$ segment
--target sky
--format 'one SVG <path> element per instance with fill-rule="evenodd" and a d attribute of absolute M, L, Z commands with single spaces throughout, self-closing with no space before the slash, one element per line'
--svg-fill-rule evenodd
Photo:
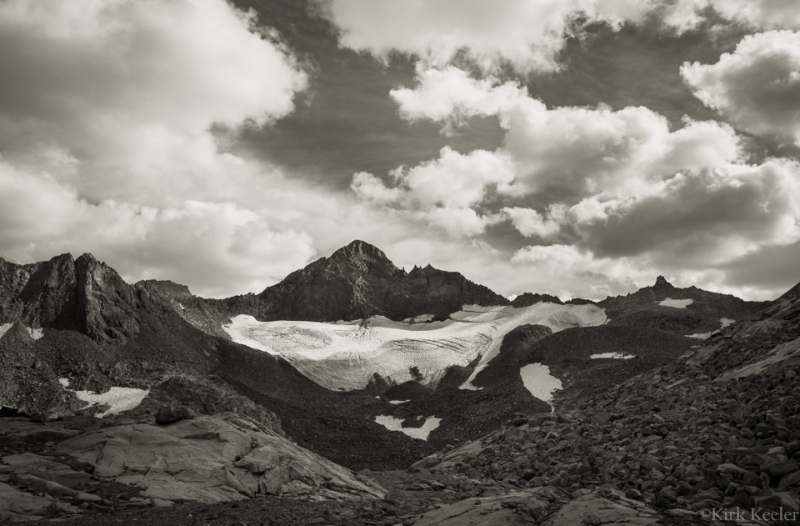
<path fill-rule="evenodd" d="M 694 286 L 756 300 L 773 299 L 800 281 L 800 4 L 797 0 L 219 0 L 0 0 L 0 257 L 19 264 L 45 260 L 65 252 L 90 252 L 119 271 L 126 280 L 167 279 L 188 285 L 195 294 L 217 297 L 260 291 L 299 268 L 358 238 L 378 246 L 400 267 L 427 266 L 456 271 L 505 295 L 533 292 L 595 299 L 632 292 L 664 275 L 677 286 Z"/>

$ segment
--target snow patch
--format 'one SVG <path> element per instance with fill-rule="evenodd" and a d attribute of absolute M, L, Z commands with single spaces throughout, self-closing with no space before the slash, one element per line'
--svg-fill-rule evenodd
<path fill-rule="evenodd" d="M 41 339 L 43 336 L 43 329 L 39 328 L 35 328 L 25 327 L 31 337 L 35 340 Z M 13 325 L 13 323 L 9 323 L 0 325 L 0 338 L 2 338 L 10 329 Z"/>
<path fill-rule="evenodd" d="M 435 316 L 432 314 L 425 314 L 403 320 L 403 323 L 407 324 L 420 323 L 425 323 L 433 321 Z"/>
<path fill-rule="evenodd" d="M 106 416 L 115 414 L 134 409 L 139 406 L 142 402 L 149 394 L 149 390 L 144 390 L 133 388 L 115 387 L 111 387 L 107 393 L 97 394 L 91 391 L 74 391 L 79 400 L 89 403 L 88 407 L 96 405 L 109 405 L 109 409 L 102 413 L 95 415 L 99 418 Z"/>
<path fill-rule="evenodd" d="M 693 303 L 694 299 L 674 299 L 668 298 L 661 301 L 658 305 L 669 307 L 678 308 L 682 309 Z"/>
<path fill-rule="evenodd" d="M 391 404 L 396 405 L 403 404 L 411 401 L 409 400 L 393 400 L 388 402 Z"/>
<path fill-rule="evenodd" d="M 520 372 L 525 388 L 536 398 L 549 403 L 553 401 L 553 393 L 562 388 L 562 384 L 561 380 L 551 375 L 549 367 L 540 363 L 532 363 L 521 368 Z"/>
<path fill-rule="evenodd" d="M 507 299 L 510 301 L 514 301 L 518 296 L 517 294 L 513 294 L 509 296 L 507 296 Z"/>
<path fill-rule="evenodd" d="M 387 415 L 380 415 L 375 417 L 375 422 L 391 431 L 399 431 L 412 438 L 420 440 L 427 441 L 430 432 L 439 427 L 442 419 L 435 417 L 428 417 L 420 428 L 402 427 L 404 419 L 400 419 Z"/>
<path fill-rule="evenodd" d="M 68 378 L 60 378 L 58 381 L 64 389 L 73 392 L 78 399 L 89 404 L 82 408 L 83 409 L 98 405 L 106 405 L 110 408 L 101 413 L 96 414 L 95 417 L 102 418 L 106 416 L 120 413 L 134 409 L 140 405 L 144 399 L 148 396 L 150 391 L 135 388 L 115 387 L 111 387 L 107 392 L 100 394 L 85 390 L 75 391 L 68 389 L 70 382 Z"/>
<path fill-rule="evenodd" d="M 589 359 L 631 359 L 635 358 L 635 355 L 626 354 L 619 352 L 608 352 L 606 353 L 592 354 Z"/>
<path fill-rule="evenodd" d="M 696 333 L 685 336 L 696 339 L 705 340 L 709 338 L 713 335 L 719 332 L 723 329 L 735 323 L 735 320 L 727 318 L 720 318 L 721 329 L 704 333 Z"/>

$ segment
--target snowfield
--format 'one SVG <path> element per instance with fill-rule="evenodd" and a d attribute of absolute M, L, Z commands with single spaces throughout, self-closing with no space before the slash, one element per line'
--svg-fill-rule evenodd
<path fill-rule="evenodd" d="M 607 319 L 604 310 L 594 305 L 560 305 L 548 303 L 539 303 L 525 308 L 466 306 L 447 320 L 438 322 L 394 321 L 378 316 L 365 320 L 331 323 L 292 321 L 259 322 L 251 316 L 239 315 L 222 327 L 233 341 L 286 359 L 304 375 L 327 389 L 350 391 L 364 388 L 376 373 L 388 381 L 399 384 L 414 379 L 409 369 L 415 367 L 424 385 L 435 386 L 450 366 L 465 366 L 482 356 L 476 375 L 497 355 L 504 336 L 516 327 L 525 324 L 541 324 L 549 327 L 555 332 L 571 327 L 602 325 Z M 471 384 L 474 374 L 461 388 L 476 389 Z"/>
<path fill-rule="evenodd" d="M 403 419 L 399 419 L 391 416 L 381 415 L 375 417 L 375 421 L 390 431 L 398 431 L 403 433 L 412 438 L 427 441 L 430 432 L 439 427 L 441 419 L 436 417 L 428 417 L 420 428 L 402 427 Z"/>

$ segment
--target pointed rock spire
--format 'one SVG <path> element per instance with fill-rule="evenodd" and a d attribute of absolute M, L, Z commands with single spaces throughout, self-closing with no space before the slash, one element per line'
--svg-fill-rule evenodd
<path fill-rule="evenodd" d="M 674 288 L 674 287 L 663 275 L 659 275 L 656 280 L 654 287 L 659 288 Z"/>

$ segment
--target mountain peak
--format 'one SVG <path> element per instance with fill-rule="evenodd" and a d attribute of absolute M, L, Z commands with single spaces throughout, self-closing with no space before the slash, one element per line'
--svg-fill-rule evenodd
<path fill-rule="evenodd" d="M 385 253 L 373 245 L 360 240 L 355 240 L 347 245 L 337 250 L 331 255 L 331 259 L 358 259 L 369 258 L 383 260 L 391 263 Z"/>
<path fill-rule="evenodd" d="M 659 275 L 656 280 L 654 287 L 659 288 L 663 288 L 667 287 L 670 288 L 674 288 L 674 287 L 663 275 Z"/>
<path fill-rule="evenodd" d="M 52 258 L 51 259 L 50 261 L 56 263 L 65 262 L 70 263 L 74 262 L 74 259 L 71 253 L 67 252 L 59 255 Z"/>

